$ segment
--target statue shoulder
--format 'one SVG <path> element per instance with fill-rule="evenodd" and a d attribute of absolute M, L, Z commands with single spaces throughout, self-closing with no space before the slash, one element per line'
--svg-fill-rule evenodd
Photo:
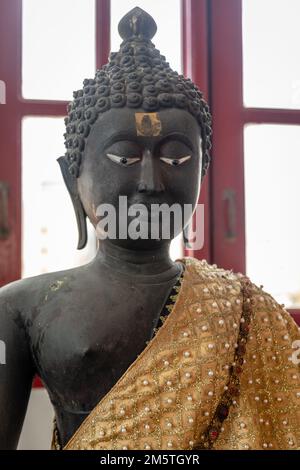
<path fill-rule="evenodd" d="M 1 287 L 0 290 L 0 316 L 9 314 L 10 312 L 15 316 L 14 312 L 18 312 L 19 317 L 26 320 L 26 314 L 29 310 L 37 305 L 42 305 L 50 295 L 61 290 L 62 289 L 71 282 L 80 277 L 81 267 L 61 271 L 42 274 L 14 281 Z"/>

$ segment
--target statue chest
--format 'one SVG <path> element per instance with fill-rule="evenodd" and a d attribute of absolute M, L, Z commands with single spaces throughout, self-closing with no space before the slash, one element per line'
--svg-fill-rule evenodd
<path fill-rule="evenodd" d="M 57 308 L 52 310 L 46 309 L 41 313 L 33 331 L 32 340 L 32 347 L 41 377 L 45 384 L 53 403 L 69 413 L 89 412 L 112 387 L 145 348 L 152 335 L 153 329 L 156 325 L 170 289 L 158 285 L 156 288 L 140 289 L 136 287 L 129 289 L 120 289 L 111 296 L 109 292 L 94 294 L 88 303 L 86 299 L 74 296 L 71 302 L 57 304 Z"/>

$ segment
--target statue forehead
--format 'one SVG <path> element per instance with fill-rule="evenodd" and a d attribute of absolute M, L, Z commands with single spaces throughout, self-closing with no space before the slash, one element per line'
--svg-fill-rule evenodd
<path fill-rule="evenodd" d="M 100 115 L 94 124 L 88 140 L 106 140 L 109 135 L 120 133 L 123 137 L 127 133 L 132 137 L 160 137 L 173 132 L 178 132 L 186 134 L 189 138 L 199 138 L 200 134 L 200 129 L 198 124 L 191 114 L 184 110 L 178 109 L 167 109 L 154 112 L 146 112 L 142 110 L 123 108 L 118 110 L 112 109 Z"/>

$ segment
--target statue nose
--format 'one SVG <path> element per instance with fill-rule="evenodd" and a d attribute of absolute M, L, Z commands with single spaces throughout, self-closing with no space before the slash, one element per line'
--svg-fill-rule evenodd
<path fill-rule="evenodd" d="M 149 193 L 151 194 L 164 192 L 165 188 L 161 180 L 159 172 L 159 168 L 156 168 L 155 161 L 151 152 L 149 151 L 145 151 L 143 157 L 141 167 L 140 180 L 137 186 L 137 191 L 140 193 Z"/>

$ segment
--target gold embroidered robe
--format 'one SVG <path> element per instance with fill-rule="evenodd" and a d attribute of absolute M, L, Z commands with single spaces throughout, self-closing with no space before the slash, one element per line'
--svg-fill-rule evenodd
<path fill-rule="evenodd" d="M 118 381 L 93 410 L 64 448 L 66 450 L 123 450 L 146 450 L 237 449 L 300 449 L 300 378 L 297 351 L 300 345 L 300 335 L 298 327 L 287 311 L 268 294 L 244 276 L 217 267 L 206 262 L 187 257 L 181 260 L 185 265 L 185 271 L 180 289 L 172 310 L 152 340 Z"/>

